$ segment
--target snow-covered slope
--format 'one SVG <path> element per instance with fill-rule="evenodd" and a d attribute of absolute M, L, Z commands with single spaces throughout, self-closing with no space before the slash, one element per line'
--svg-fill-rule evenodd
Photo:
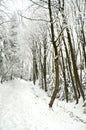
<path fill-rule="evenodd" d="M 23 80 L 15 80 L 4 83 L 2 86 L 0 83 L 0 130 L 86 130 L 86 118 L 85 114 L 81 114 L 77 116 L 78 113 L 75 112 L 74 109 L 76 110 L 78 109 L 72 108 L 72 105 L 69 105 L 71 109 L 70 110 L 66 107 L 69 107 L 64 103 L 59 102 L 55 101 L 55 105 L 54 105 L 53 109 L 49 109 L 48 106 L 49 101 L 49 97 L 47 97 L 46 93 L 39 89 L 38 85 L 34 86 L 31 82 L 27 82 Z M 63 107 L 62 105 L 63 104 Z"/>

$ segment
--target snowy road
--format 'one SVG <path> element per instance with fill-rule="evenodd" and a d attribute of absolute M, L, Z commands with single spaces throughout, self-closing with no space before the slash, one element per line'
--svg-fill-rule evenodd
<path fill-rule="evenodd" d="M 86 124 L 75 118 L 72 118 L 69 113 L 58 106 L 51 109 L 48 108 L 49 99 L 45 93 L 36 86 L 34 87 L 31 82 L 26 82 L 22 80 L 16 80 L 9 82 L 5 83 L 2 85 L 0 85 L 0 130 L 86 130 Z"/>

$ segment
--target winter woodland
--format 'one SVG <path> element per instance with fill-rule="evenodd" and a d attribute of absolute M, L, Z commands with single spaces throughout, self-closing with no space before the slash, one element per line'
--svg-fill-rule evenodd
<path fill-rule="evenodd" d="M 71 130 L 86 130 L 86 74 L 86 0 L 0 0 L 0 116 L 0 130 L 57 130 L 69 130 L 71 127 Z M 66 118 L 70 121 L 68 123 Z M 63 120 L 62 126 L 60 125 Z M 36 117 L 38 113 L 39 117 Z M 72 126 L 74 120 L 74 126 Z M 66 125 L 65 129 L 64 129 L 65 123 Z M 8 114 L 6 117 L 6 112 Z"/>

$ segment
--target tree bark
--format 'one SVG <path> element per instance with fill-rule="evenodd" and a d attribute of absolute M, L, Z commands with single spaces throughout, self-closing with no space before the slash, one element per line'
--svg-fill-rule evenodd
<path fill-rule="evenodd" d="M 72 82 L 72 84 L 73 88 L 76 101 L 76 105 L 78 102 L 78 98 L 75 86 L 72 73 L 70 60 L 67 48 L 64 37 L 63 36 L 63 41 L 65 48 L 67 58 L 68 62 L 69 69 Z"/>
<path fill-rule="evenodd" d="M 57 94 L 59 86 L 59 67 L 58 56 L 57 45 L 56 47 L 55 36 L 54 27 L 52 13 L 51 4 L 51 0 L 48 0 L 48 6 L 50 21 L 51 37 L 52 41 L 52 42 L 55 54 L 55 74 L 56 76 L 55 87 L 54 91 L 51 97 L 50 104 L 49 102 L 49 107 L 52 107 L 53 104 Z"/>
<path fill-rule="evenodd" d="M 46 92 L 47 90 L 46 77 L 46 52 L 47 46 L 46 35 L 44 38 L 44 69 L 43 67 L 44 71 L 44 88 Z"/>
<path fill-rule="evenodd" d="M 62 63 L 62 66 L 61 64 L 62 67 L 61 66 L 62 70 L 64 81 L 64 87 L 66 99 L 66 102 L 68 102 L 68 90 L 66 81 L 66 77 L 65 66 L 63 55 L 62 49 L 61 50 Z"/>

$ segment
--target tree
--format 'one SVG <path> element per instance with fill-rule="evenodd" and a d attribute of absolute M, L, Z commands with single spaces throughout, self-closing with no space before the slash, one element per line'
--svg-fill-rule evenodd
<path fill-rule="evenodd" d="M 57 48 L 55 38 L 54 26 L 53 23 L 54 23 L 53 20 L 52 11 L 51 4 L 51 0 L 48 0 L 48 5 L 49 13 L 50 21 L 51 35 L 52 36 L 51 39 L 53 45 L 55 56 L 55 71 L 56 75 L 55 88 L 52 96 L 49 104 L 49 107 L 53 107 L 52 106 L 57 94 L 59 86 L 59 57 Z"/>

